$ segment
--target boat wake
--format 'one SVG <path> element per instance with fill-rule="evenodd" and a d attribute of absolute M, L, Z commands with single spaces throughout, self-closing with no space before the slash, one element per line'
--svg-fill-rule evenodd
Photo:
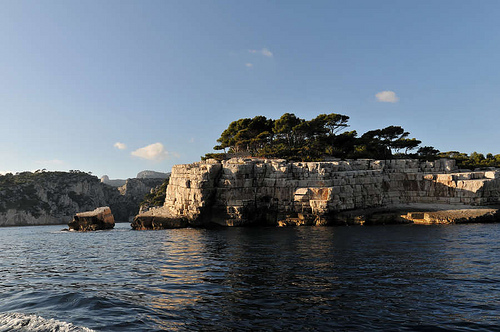
<path fill-rule="evenodd" d="M 30 315 L 18 313 L 6 313 L 4 314 L 0 314 L 0 332 L 14 331 L 19 332 L 51 332 L 55 331 L 62 332 L 94 332 L 93 330 L 83 327 L 79 327 L 69 323 L 60 321 L 53 319 L 46 319 L 36 315 Z"/>

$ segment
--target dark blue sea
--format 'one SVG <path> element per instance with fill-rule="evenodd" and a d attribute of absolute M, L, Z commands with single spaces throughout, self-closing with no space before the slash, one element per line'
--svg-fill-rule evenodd
<path fill-rule="evenodd" d="M 366 227 L 236 228 L 207 230 L 201 229 L 184 229 L 153 231 L 131 231 L 129 224 L 117 224 L 114 230 L 84 233 L 62 232 L 63 226 L 47 226 L 0 228 L 0 331 L 375 331 L 500 331 L 500 224 L 481 224 L 434 226 L 409 225 Z"/>

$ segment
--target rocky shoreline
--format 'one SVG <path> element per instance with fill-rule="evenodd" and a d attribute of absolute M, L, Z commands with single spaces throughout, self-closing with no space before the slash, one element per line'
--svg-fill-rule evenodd
<path fill-rule="evenodd" d="M 132 229 L 154 229 L 188 227 L 237 226 L 361 225 L 399 223 L 447 223 L 500 221 L 497 208 L 500 204 L 500 171 L 495 169 L 479 171 L 464 171 L 457 169 L 454 160 L 438 160 L 434 162 L 423 162 L 416 160 L 354 160 L 319 162 L 288 162 L 284 160 L 247 158 L 222 161 L 211 160 L 173 167 L 163 207 L 150 210 L 135 217 Z"/>
<path fill-rule="evenodd" d="M 0 176 L 0 227 L 13 226 L 26 226 L 60 224 L 67 224 L 75 214 L 81 211 L 89 211 L 101 206 L 110 206 L 117 221 L 131 221 L 138 212 L 140 203 L 149 192 L 161 184 L 165 179 L 147 178 L 137 178 L 127 179 L 122 187 L 113 187 L 103 183 L 96 177 L 80 171 L 64 172 L 54 172 L 36 171 L 19 173 L 15 175 L 11 174 Z"/>

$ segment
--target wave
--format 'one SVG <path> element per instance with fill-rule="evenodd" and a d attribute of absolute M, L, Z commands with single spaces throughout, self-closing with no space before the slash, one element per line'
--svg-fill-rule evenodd
<path fill-rule="evenodd" d="M 46 319 L 41 316 L 18 313 L 6 313 L 4 314 L 0 314 L 0 332 L 9 332 L 13 331 L 20 332 L 51 332 L 55 331 L 62 332 L 94 332 L 96 331 L 83 327 L 76 326 L 71 323 L 59 321 L 54 319 Z"/>

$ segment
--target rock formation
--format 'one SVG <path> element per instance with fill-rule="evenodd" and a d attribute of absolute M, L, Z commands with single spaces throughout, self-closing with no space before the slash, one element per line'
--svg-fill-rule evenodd
<path fill-rule="evenodd" d="M 119 220 L 128 221 L 132 221 L 134 217 L 138 212 L 140 208 L 140 204 L 143 200 L 146 194 L 150 193 L 155 188 L 161 185 L 164 180 L 157 178 L 151 178 L 139 179 L 134 178 L 130 179 L 127 179 L 125 184 L 117 189 L 118 194 L 114 195 L 110 203 L 112 209 L 115 216 L 120 216 Z"/>
<path fill-rule="evenodd" d="M 493 222 L 500 221 L 498 208 L 476 208 L 472 209 L 468 209 L 448 210 L 444 210 L 428 212 L 409 212 L 405 215 L 401 215 L 401 218 L 405 219 L 413 223 L 420 224 L 445 224 L 452 223 Z"/>
<path fill-rule="evenodd" d="M 122 179 L 115 179 L 111 180 L 108 175 L 103 175 L 100 179 L 101 182 L 107 185 L 114 187 L 120 187 L 126 184 L 126 180 Z"/>
<path fill-rule="evenodd" d="M 128 179 L 121 188 L 112 187 L 100 182 L 98 178 L 84 172 L 73 171 L 71 172 L 25 172 L 14 175 L 10 174 L 0 176 L 0 226 L 44 225 L 49 224 L 67 224 L 78 211 L 89 211 L 101 206 L 109 206 L 112 210 L 116 221 L 130 221 L 139 212 L 139 204 L 147 193 L 162 183 L 164 179 Z"/>
<path fill-rule="evenodd" d="M 115 225 L 114 217 L 109 207 L 99 207 L 92 211 L 77 213 L 74 217 L 72 221 L 68 224 L 69 230 L 80 231 L 94 231 L 99 230 L 112 229 Z"/>
<path fill-rule="evenodd" d="M 170 175 L 170 173 L 164 173 L 147 170 L 138 173 L 135 178 L 124 180 L 126 179 L 110 179 L 108 175 L 103 175 L 100 179 L 101 182 L 110 186 L 115 187 L 122 187 L 127 185 L 127 181 L 132 180 L 147 181 L 161 184 L 160 178 L 162 180 L 167 179 Z"/>
<path fill-rule="evenodd" d="M 151 210 L 137 216 L 131 227 L 138 229 L 217 225 L 234 226 L 258 224 L 273 225 L 318 225 L 399 222 L 412 222 L 400 216 L 412 211 L 456 210 L 462 208 L 475 208 L 485 205 L 500 204 L 500 170 L 478 171 L 458 171 L 453 160 L 438 160 L 434 162 L 422 162 L 415 160 L 356 160 L 321 162 L 287 162 L 283 160 L 249 159 L 231 159 L 223 162 L 212 160 L 185 165 L 177 165 L 173 167 L 163 207 Z"/>

